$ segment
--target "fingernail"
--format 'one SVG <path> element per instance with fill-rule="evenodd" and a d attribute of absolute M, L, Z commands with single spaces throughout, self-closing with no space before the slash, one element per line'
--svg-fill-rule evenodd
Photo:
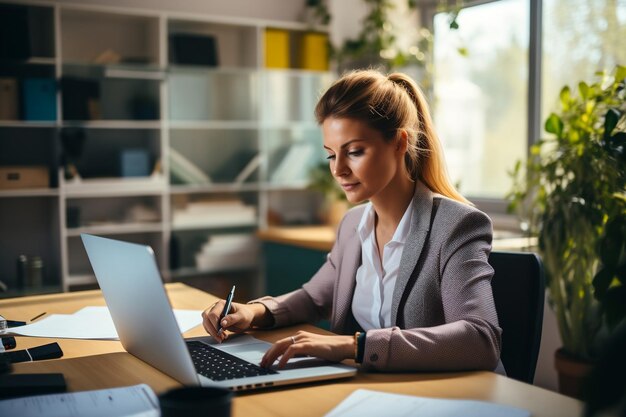
<path fill-rule="evenodd" d="M 223 320 L 221 324 L 223 325 L 221 326 L 227 326 L 227 320 Z"/>

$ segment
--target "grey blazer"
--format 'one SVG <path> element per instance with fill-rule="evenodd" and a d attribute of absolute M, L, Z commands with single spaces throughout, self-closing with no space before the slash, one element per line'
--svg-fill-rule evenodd
<path fill-rule="evenodd" d="M 410 230 L 403 252 L 392 301 L 392 328 L 368 330 L 362 367 L 376 370 L 393 371 L 493 370 L 497 367 L 502 371 L 500 362 L 501 331 L 499 327 L 490 282 L 494 272 L 488 262 L 492 238 L 491 220 L 479 210 L 433 193 L 419 181 L 416 186 Z M 350 309 L 356 282 L 356 272 L 361 263 L 361 243 L 356 230 L 366 206 L 361 205 L 350 210 L 345 216 L 338 229 L 336 241 L 324 264 L 312 278 L 298 290 L 276 297 L 266 297 L 253 301 L 264 303 L 273 315 L 276 327 L 305 322 L 314 323 L 323 318 L 330 319 L 332 331 L 339 334 L 352 334 L 360 329 Z"/>

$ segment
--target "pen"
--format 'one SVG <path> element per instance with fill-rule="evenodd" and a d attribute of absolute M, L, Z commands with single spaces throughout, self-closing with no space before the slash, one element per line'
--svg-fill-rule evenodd
<path fill-rule="evenodd" d="M 31 319 L 30 321 L 33 321 L 41 317 L 47 313 L 45 312 L 44 312 L 40 314 Z"/>
<path fill-rule="evenodd" d="M 225 316 L 229 313 L 231 306 L 232 300 L 234 296 L 235 289 L 235 285 L 233 285 L 232 289 L 227 297 L 225 305 L 218 322 L 218 334 L 221 334 L 223 330 L 221 324 L 222 321 Z"/>

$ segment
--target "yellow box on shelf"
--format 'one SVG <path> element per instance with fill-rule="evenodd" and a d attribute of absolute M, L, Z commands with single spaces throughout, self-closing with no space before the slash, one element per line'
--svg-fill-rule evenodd
<path fill-rule="evenodd" d="M 317 32 L 307 32 L 302 35 L 300 42 L 298 68 L 309 70 L 327 71 L 329 69 L 328 52 L 328 34 Z"/>
<path fill-rule="evenodd" d="M 287 30 L 268 28 L 265 31 L 265 67 L 270 68 L 275 68 L 284 69 L 290 67 L 290 61 L 289 56 L 290 56 L 289 33 Z"/>

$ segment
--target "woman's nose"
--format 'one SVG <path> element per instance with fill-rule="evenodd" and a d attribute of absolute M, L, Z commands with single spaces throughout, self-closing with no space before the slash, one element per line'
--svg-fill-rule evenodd
<path fill-rule="evenodd" d="M 347 174 L 348 169 L 346 164 L 344 163 L 343 158 L 336 157 L 335 163 L 333 168 L 333 172 L 332 172 L 335 177 L 339 177 L 344 176 Z"/>

